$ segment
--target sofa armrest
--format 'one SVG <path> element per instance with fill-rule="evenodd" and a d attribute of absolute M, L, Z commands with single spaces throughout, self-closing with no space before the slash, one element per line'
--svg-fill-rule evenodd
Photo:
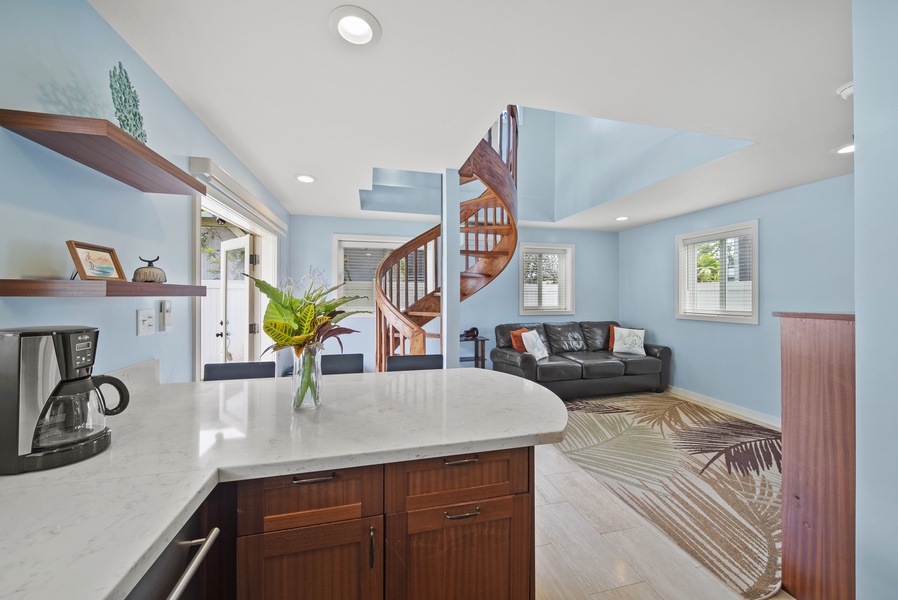
<path fill-rule="evenodd" d="M 670 379 L 670 363 L 672 352 L 669 347 L 652 344 L 644 344 L 644 348 L 647 356 L 652 356 L 658 358 L 662 361 L 661 379 L 660 383 L 661 387 L 658 391 L 663 391 L 668 387 Z"/>
<path fill-rule="evenodd" d="M 490 359 L 493 365 L 493 370 L 514 374 L 532 381 L 536 381 L 536 359 L 532 354 L 519 352 L 511 348 L 494 347 L 490 353 Z"/>

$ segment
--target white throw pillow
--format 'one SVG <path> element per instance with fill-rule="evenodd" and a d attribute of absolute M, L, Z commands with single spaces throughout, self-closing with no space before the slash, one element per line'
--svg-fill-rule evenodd
<path fill-rule="evenodd" d="M 537 331 L 529 331 L 522 334 L 522 340 L 528 353 L 532 354 L 537 360 L 539 360 L 548 356 L 548 352 Z"/>
<path fill-rule="evenodd" d="M 614 326 L 614 339 L 613 352 L 618 353 L 631 354 L 645 356 L 644 343 L 645 329 L 632 329 Z"/>

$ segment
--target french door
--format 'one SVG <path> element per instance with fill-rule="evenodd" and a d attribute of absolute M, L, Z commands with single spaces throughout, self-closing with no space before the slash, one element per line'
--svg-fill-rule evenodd
<path fill-rule="evenodd" d="M 254 315 L 253 298 L 253 281 L 245 275 L 252 274 L 251 258 L 253 250 L 252 235 L 245 235 L 237 238 L 221 242 L 220 257 L 221 288 L 220 293 L 220 331 L 215 334 L 219 337 L 219 362 L 240 362 L 256 360 L 253 351 L 250 330 L 250 315 Z"/>

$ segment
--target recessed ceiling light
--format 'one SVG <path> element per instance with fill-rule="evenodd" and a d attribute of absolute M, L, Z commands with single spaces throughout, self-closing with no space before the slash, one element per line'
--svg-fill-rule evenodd
<path fill-rule="evenodd" d="M 623 216 L 621 216 L 616 218 L 616 221 L 624 221 L 628 220 L 629 217 Z"/>
<path fill-rule="evenodd" d="M 311 183 L 315 181 L 316 180 L 314 176 L 304 174 L 296 175 L 296 179 L 300 182 L 305 183 Z"/>
<path fill-rule="evenodd" d="M 380 25 L 373 15 L 365 10 L 355 6 L 346 5 L 334 9 L 329 16 L 329 23 L 330 29 L 348 42 L 357 45 L 361 45 L 375 43 L 381 38 L 382 32 Z"/>
<path fill-rule="evenodd" d="M 845 154 L 854 153 L 855 149 L 855 145 L 856 144 L 852 143 L 836 149 L 836 153 L 841 154 Z"/>

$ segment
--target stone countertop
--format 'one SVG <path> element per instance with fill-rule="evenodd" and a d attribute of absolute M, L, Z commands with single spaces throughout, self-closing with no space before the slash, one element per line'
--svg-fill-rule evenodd
<path fill-rule="evenodd" d="M 220 482 L 560 442 L 568 418 L 562 402 L 542 386 L 511 375 L 479 369 L 447 370 L 324 376 L 322 383 L 322 408 L 292 411 L 289 378 L 160 385 L 133 396 L 126 412 L 106 419 L 113 436 L 112 447 L 99 455 L 72 465 L 34 473 L 0 477 L 0 598 L 28 599 L 69 598 L 102 599 L 123 599 L 219 481 Z"/>

